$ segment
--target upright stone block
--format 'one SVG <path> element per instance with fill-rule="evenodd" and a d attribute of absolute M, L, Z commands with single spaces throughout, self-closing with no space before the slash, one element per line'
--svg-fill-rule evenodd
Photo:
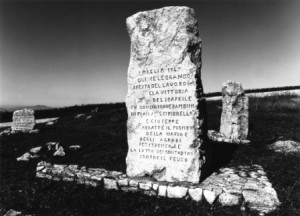
<path fill-rule="evenodd" d="M 127 166 L 127 175 L 131 177 L 138 176 L 150 176 L 160 181 L 177 182 L 187 182 L 198 183 L 200 179 L 203 154 L 200 150 L 205 134 L 205 106 L 201 106 L 204 99 L 200 72 L 201 68 L 201 40 L 198 34 L 197 22 L 193 9 L 186 7 L 165 7 L 160 9 L 136 13 L 127 19 L 127 27 L 131 41 L 131 53 L 128 71 L 128 93 L 126 99 L 126 103 L 128 114 L 128 143 L 129 147 L 126 160 Z"/>
<path fill-rule="evenodd" d="M 246 139 L 248 134 L 248 98 L 245 94 L 243 89 L 241 83 L 231 81 L 227 81 L 227 83 L 224 83 L 222 89 L 222 111 L 221 120 L 220 133 L 224 135 L 230 139 Z"/>
<path fill-rule="evenodd" d="M 24 108 L 26 109 L 21 110 L 17 110 L 13 113 L 13 117 L 12 130 L 21 131 L 29 131 L 33 129 L 35 124 L 34 110 Z"/>

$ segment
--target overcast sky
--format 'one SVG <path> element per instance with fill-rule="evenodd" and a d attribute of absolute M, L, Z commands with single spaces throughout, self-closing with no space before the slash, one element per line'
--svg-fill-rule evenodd
<path fill-rule="evenodd" d="M 130 42 L 125 23 L 126 18 L 139 11 L 149 10 L 167 6 L 189 6 L 194 9 L 198 20 L 200 36 L 203 44 L 202 57 L 202 80 L 205 92 L 219 91 L 223 82 L 230 79 L 241 82 L 246 89 L 296 85 L 300 85 L 300 1 L 187 1 L 183 2 L 177 1 L 147 1 L 138 1 L 134 2 L 124 1 L 54 1 L 50 2 L 42 1 L 6 1 L 2 6 L 0 25 L 2 34 L 0 38 L 1 42 L 0 93 L 0 105 L 34 105 L 41 104 L 51 106 L 65 106 L 79 104 L 119 102 L 124 102 L 127 90 L 127 71 L 130 54 Z"/>

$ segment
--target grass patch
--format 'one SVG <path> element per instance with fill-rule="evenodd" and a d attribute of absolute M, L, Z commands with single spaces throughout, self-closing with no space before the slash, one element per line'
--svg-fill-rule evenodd
<path fill-rule="evenodd" d="M 118 191 L 111 191 L 64 182 L 55 182 L 44 179 L 35 178 L 35 170 L 37 162 L 44 160 L 54 163 L 63 164 L 76 164 L 89 167 L 98 167 L 125 172 L 126 168 L 125 160 L 128 148 L 126 127 L 127 113 L 124 105 L 110 109 L 101 110 L 97 113 L 86 112 L 84 117 L 75 119 L 73 114 L 62 117 L 57 124 L 49 129 L 42 124 L 36 125 L 41 131 L 37 134 L 17 134 L 0 138 L 0 216 L 10 209 L 20 211 L 24 214 L 39 215 L 257 215 L 253 212 L 242 211 L 237 207 L 222 207 L 218 205 L 210 206 L 206 203 L 198 203 L 188 200 L 182 200 L 150 197 L 145 195 Z M 239 146 L 226 166 L 234 166 L 256 164 L 260 164 L 265 170 L 282 203 L 279 209 L 269 215 L 300 215 L 300 186 L 299 182 L 300 176 L 300 159 L 295 156 L 287 156 L 267 150 L 267 145 L 278 139 L 300 141 L 300 110 L 287 108 L 289 97 L 279 97 L 282 103 L 277 103 L 278 98 L 255 98 L 261 104 L 257 106 L 250 98 L 250 118 L 251 130 L 249 138 L 252 142 L 252 146 Z M 33 160 L 29 162 L 17 162 L 16 158 L 33 147 L 39 146 L 51 141 L 58 141 L 65 148 L 67 157 L 55 158 L 46 155 L 42 158 Z M 221 101 L 207 101 L 209 129 L 219 130 L 221 111 Z M 81 145 L 81 150 L 73 152 L 68 150 L 69 145 Z M 266 104 L 272 101 L 276 109 L 270 107 Z M 86 121 L 88 115 L 93 116 Z"/>

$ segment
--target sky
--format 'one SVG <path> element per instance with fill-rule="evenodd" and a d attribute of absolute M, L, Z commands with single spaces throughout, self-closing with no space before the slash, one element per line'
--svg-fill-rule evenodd
<path fill-rule="evenodd" d="M 11 0 L 0 2 L 0 106 L 27 105 L 67 106 L 78 104 L 93 104 L 117 102 L 124 102 L 127 91 L 127 72 L 130 55 L 130 41 L 126 27 L 126 18 L 140 11 L 150 10 L 167 6 L 188 6 L 194 9 L 198 20 L 199 33 L 202 40 L 202 81 L 205 93 L 220 91 L 223 82 L 230 80 L 240 81 L 245 89 L 300 85 L 300 1 L 275 1 L 271 0 L 261 1 L 162 1 L 51 1 L 21 1 Z"/>

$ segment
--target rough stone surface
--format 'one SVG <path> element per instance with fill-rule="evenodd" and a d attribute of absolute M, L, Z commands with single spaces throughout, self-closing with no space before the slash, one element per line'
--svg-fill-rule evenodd
<path fill-rule="evenodd" d="M 191 188 L 193 189 L 189 189 L 188 192 L 190 196 L 194 201 L 198 202 L 202 200 L 203 192 L 204 191 L 200 188 Z"/>
<path fill-rule="evenodd" d="M 168 186 L 167 189 L 167 196 L 170 198 L 182 198 L 186 196 L 188 189 L 189 188 L 178 186 L 172 187 L 174 186 Z"/>
<path fill-rule="evenodd" d="M 266 187 L 259 190 L 253 190 L 249 189 L 242 192 L 245 204 L 252 210 L 256 210 L 263 213 L 268 213 L 276 209 L 280 204 L 280 203 L 278 199 L 276 191 L 271 187 Z"/>
<path fill-rule="evenodd" d="M 34 110 L 24 108 L 26 109 L 20 110 L 18 110 L 14 111 L 13 116 L 13 122 L 11 128 L 12 130 L 17 131 L 21 131 L 26 132 L 32 130 L 33 130 L 35 123 Z"/>
<path fill-rule="evenodd" d="M 36 154 L 40 152 L 42 148 L 42 146 L 37 146 L 39 147 L 35 147 L 31 149 L 30 148 L 30 153 Z"/>
<path fill-rule="evenodd" d="M 224 135 L 216 131 L 212 130 L 208 130 L 208 137 L 211 141 L 216 142 L 224 143 L 241 144 L 246 144 L 244 145 L 250 144 L 250 141 L 245 139 L 230 139 L 228 138 Z"/>
<path fill-rule="evenodd" d="M 140 189 L 147 190 L 153 189 L 152 188 L 152 183 L 150 182 L 141 182 L 139 185 Z"/>
<path fill-rule="evenodd" d="M 104 188 L 107 189 L 112 189 L 117 190 L 118 188 L 116 180 L 104 178 Z"/>
<path fill-rule="evenodd" d="M 122 190 L 126 192 L 136 192 L 139 190 L 135 187 L 121 187 L 121 191 Z"/>
<path fill-rule="evenodd" d="M 239 204 L 241 201 L 241 197 L 242 196 L 233 194 L 227 193 L 222 193 L 219 197 L 218 199 L 219 203 L 223 206 L 230 206 L 239 205 Z"/>
<path fill-rule="evenodd" d="M 248 98 L 245 94 L 241 84 L 236 82 L 231 81 L 227 81 L 227 83 L 224 83 L 222 89 L 222 111 L 221 120 L 220 133 L 226 137 L 230 139 L 246 139 L 248 135 Z"/>
<path fill-rule="evenodd" d="M 130 186 L 134 187 L 138 187 L 139 183 L 139 181 L 135 180 L 130 180 L 129 183 Z"/>
<path fill-rule="evenodd" d="M 58 151 L 54 152 L 53 156 L 65 156 L 65 154 L 64 150 L 62 146 L 61 146 L 56 150 Z"/>
<path fill-rule="evenodd" d="M 167 186 L 165 185 L 160 185 L 158 189 L 158 196 L 161 196 L 166 197 L 167 193 Z"/>
<path fill-rule="evenodd" d="M 25 153 L 21 156 L 16 159 L 18 161 L 28 161 L 32 158 L 31 154 L 30 154 L 27 152 Z"/>
<path fill-rule="evenodd" d="M 118 179 L 118 184 L 121 186 L 128 186 L 128 180 L 126 179 L 120 179 L 119 181 Z"/>
<path fill-rule="evenodd" d="M 178 182 L 187 182 L 198 183 L 203 156 L 199 149 L 203 141 L 204 119 L 204 106 L 200 106 L 204 99 L 200 73 L 201 65 L 201 41 L 198 35 L 197 21 L 193 9 L 186 7 L 165 7 L 160 9 L 136 13 L 127 19 L 127 27 L 131 41 L 131 53 L 128 71 L 128 91 L 126 99 L 126 104 L 128 112 L 128 118 L 127 127 L 129 148 L 126 160 L 127 164 L 127 175 L 131 177 L 138 176 L 150 176 L 159 181 Z"/>
<path fill-rule="evenodd" d="M 208 190 L 204 190 L 203 193 L 203 195 L 205 199 L 209 204 L 213 204 L 217 197 L 215 193 L 215 192 Z"/>
<path fill-rule="evenodd" d="M 154 185 L 153 183 L 152 189 L 156 191 L 158 190 L 159 186 L 159 185 L 155 183 Z"/>
<path fill-rule="evenodd" d="M 15 216 L 22 215 L 22 212 L 19 212 L 12 209 L 11 209 L 3 216 Z"/>
<path fill-rule="evenodd" d="M 279 141 L 277 141 L 269 146 L 269 149 L 274 150 L 276 152 L 278 152 L 286 154 L 292 154 L 300 156 L 300 143 L 292 140 L 284 140 L 286 141 L 281 140 Z"/>

